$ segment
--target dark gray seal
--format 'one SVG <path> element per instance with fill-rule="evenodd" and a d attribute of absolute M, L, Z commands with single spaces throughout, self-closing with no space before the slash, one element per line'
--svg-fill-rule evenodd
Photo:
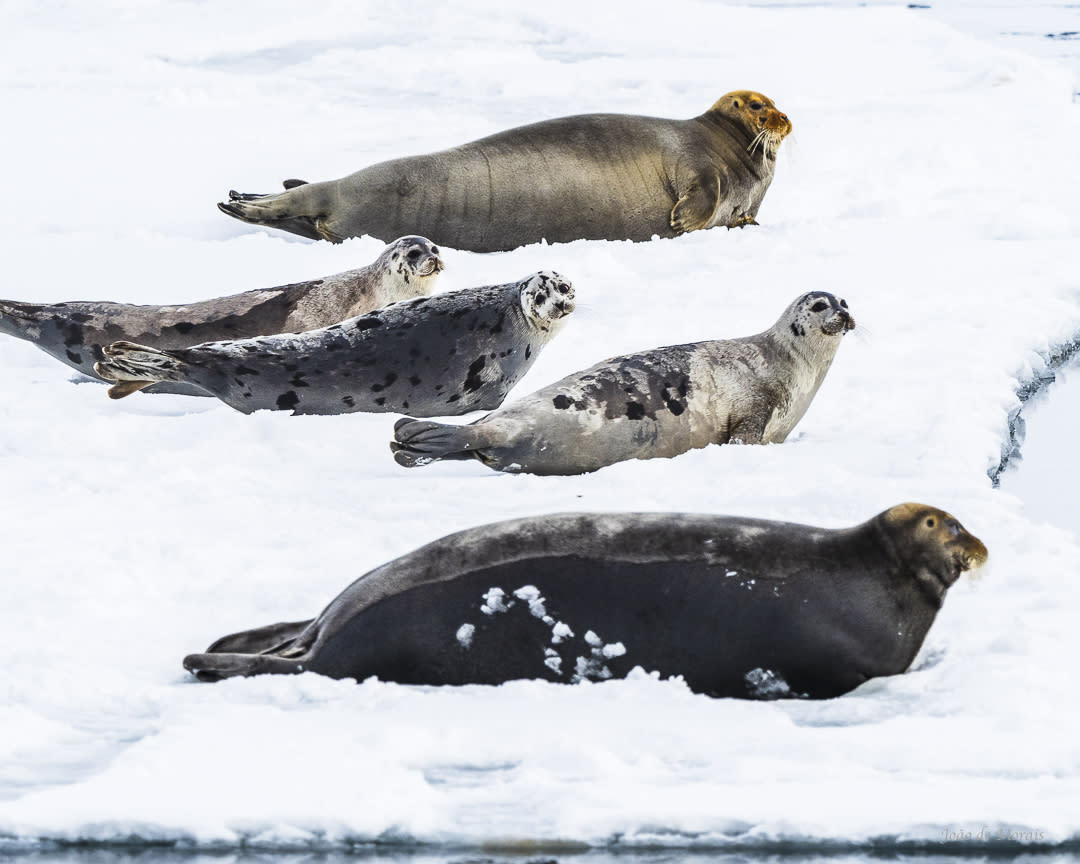
<path fill-rule="evenodd" d="M 355 412 L 409 412 L 426 416 L 456 415 L 500 405 L 506 394 L 532 365 L 542 348 L 554 337 L 574 307 L 574 290 L 568 281 L 553 271 L 541 271 L 516 283 L 467 289 L 404 301 L 328 327 L 301 333 L 206 343 L 167 352 L 123 341 L 104 347 L 105 358 L 94 367 L 100 376 L 118 382 L 109 392 L 116 399 L 158 381 L 177 382 L 196 387 L 246 414 L 259 409 L 290 410 L 297 414 L 337 414 Z"/>
<path fill-rule="evenodd" d="M 183 348 L 204 342 L 309 330 L 326 326 L 404 299 L 429 295 L 444 267 L 438 248 L 424 237 L 406 236 L 393 241 L 371 265 L 323 278 L 181 305 L 137 305 L 111 302 L 77 301 L 45 305 L 0 300 L 0 332 L 29 341 L 70 367 L 97 379 L 93 364 L 104 359 L 103 347 L 117 341 L 131 341 L 164 349 Z M 180 392 L 192 395 L 207 395 L 184 385 L 163 384 L 152 387 L 152 392 Z"/>
<path fill-rule="evenodd" d="M 496 684 L 517 678 L 559 682 L 623 677 L 636 665 L 665 676 L 682 676 L 692 690 L 723 698 L 838 697 L 873 677 L 901 674 L 911 665 L 951 585 L 987 559 L 986 547 L 949 514 L 927 505 L 899 504 L 852 529 L 832 530 L 782 522 L 695 514 L 558 514 L 506 521 L 449 535 L 359 577 L 314 620 L 273 625 L 220 638 L 205 653 L 186 656 L 183 666 L 204 680 L 268 673 L 290 674 L 308 671 L 336 678 L 377 678 L 407 684 Z"/>
<path fill-rule="evenodd" d="M 528 243 L 596 239 L 644 241 L 722 225 L 730 228 L 752 224 L 774 175 L 776 150 L 793 126 L 768 97 L 754 91 L 736 91 L 724 96 L 703 114 L 688 121 L 613 114 L 573 116 L 515 128 L 449 150 L 376 164 L 339 180 L 314 183 L 286 180 L 286 192 L 265 195 L 230 192 L 230 201 L 218 205 L 223 212 L 241 220 L 333 242 L 366 234 L 385 239 L 403 233 L 423 233 L 450 247 L 481 252 L 508 250 Z"/>
<path fill-rule="evenodd" d="M 796 299 L 770 329 L 751 337 L 671 346 L 609 359 L 524 397 L 466 427 L 403 418 L 395 427 L 394 458 L 405 467 L 416 467 L 440 459 L 477 459 L 498 471 L 564 475 L 589 472 L 623 460 L 671 457 L 711 443 L 782 443 L 805 413 L 830 367 L 843 334 L 856 326 L 845 302 L 826 292 L 810 292 Z"/>

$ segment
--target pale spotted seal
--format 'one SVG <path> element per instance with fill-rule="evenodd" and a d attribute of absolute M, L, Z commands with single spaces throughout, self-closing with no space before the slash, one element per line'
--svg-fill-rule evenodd
<path fill-rule="evenodd" d="M 77 301 L 53 304 L 0 301 L 0 332 L 32 342 L 61 362 L 95 378 L 94 364 L 104 358 L 103 347 L 121 339 L 165 349 L 188 347 L 203 342 L 308 330 L 329 325 L 401 300 L 430 294 L 444 265 L 438 248 L 424 237 L 405 236 L 388 245 L 371 265 L 323 278 L 181 305 L 138 305 L 109 302 Z M 151 388 L 155 392 L 180 392 L 197 395 L 192 388 L 173 384 L 161 384 Z"/>
<path fill-rule="evenodd" d="M 116 399 L 159 380 L 194 385 L 246 414 L 259 409 L 290 410 L 297 414 L 337 414 L 353 412 L 409 412 L 427 416 L 455 415 L 498 406 L 574 309 L 574 292 L 569 282 L 553 271 L 541 271 L 516 283 L 467 289 L 401 302 L 325 328 L 301 333 L 206 343 L 183 349 L 164 351 L 122 341 L 105 347 L 105 358 L 95 366 L 99 376 L 118 382 L 109 392 Z"/>
<path fill-rule="evenodd" d="M 624 460 L 669 457 L 713 443 L 782 443 L 806 411 L 828 371 L 843 334 L 856 326 L 845 301 L 817 290 L 798 297 L 770 329 L 750 337 L 673 346 L 609 359 L 524 397 L 466 427 L 403 419 L 396 424 L 392 447 L 397 463 L 410 468 L 439 459 L 477 459 L 496 470 L 540 474 L 579 474 Z"/>
<path fill-rule="evenodd" d="M 365 574 L 350 585 L 314 620 L 273 625 L 220 638 L 205 653 L 186 656 L 184 666 L 206 681 L 239 675 L 313 672 L 337 678 L 377 678 L 408 684 L 495 684 L 524 677 L 560 682 L 625 676 L 636 665 L 665 676 L 682 676 L 692 690 L 724 698 L 838 697 L 873 677 L 902 674 L 913 661 L 951 585 L 987 559 L 987 548 L 948 514 L 931 506 L 900 504 L 851 529 L 831 530 L 789 523 L 697 514 L 559 514 L 504 521 L 447 536 Z"/>
<path fill-rule="evenodd" d="M 752 224 L 774 174 L 777 147 L 792 129 L 791 121 L 766 97 L 754 91 L 734 91 L 723 96 L 705 113 L 688 121 L 615 114 L 583 115 L 546 121 L 506 131 L 445 151 L 380 163 L 333 182 L 285 181 L 286 191 L 268 196 L 230 192 L 230 201 L 218 205 L 223 212 L 247 222 L 279 228 L 314 239 L 334 241 L 367 234 L 383 239 L 403 233 L 423 233 L 455 248 L 482 252 L 506 250 L 530 243 L 596 239 L 644 241 L 717 226 L 737 227 Z"/>

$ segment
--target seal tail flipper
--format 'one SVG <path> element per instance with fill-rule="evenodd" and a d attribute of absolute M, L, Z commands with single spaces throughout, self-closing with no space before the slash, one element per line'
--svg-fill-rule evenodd
<path fill-rule="evenodd" d="M 404 467 L 419 467 L 441 459 L 446 460 L 480 458 L 478 451 L 485 443 L 480 429 L 475 426 L 458 426 L 404 417 L 396 423 L 394 429 L 395 440 L 390 445 L 395 461 Z"/>
<path fill-rule="evenodd" d="M 298 674 L 304 671 L 304 664 L 295 660 L 287 660 L 271 655 L 235 653 L 206 653 L 187 655 L 183 661 L 184 668 L 191 672 L 201 681 L 216 681 L 232 677 L 245 677 L 262 674 Z"/>
<path fill-rule="evenodd" d="M 279 649 L 287 647 L 284 643 L 292 643 L 315 619 L 299 622 L 282 622 L 227 635 L 218 639 L 207 648 L 205 653 L 236 653 L 255 654 L 263 652 L 275 652 Z"/>
<path fill-rule="evenodd" d="M 302 204 L 311 198 L 298 198 L 291 194 L 293 190 L 312 185 L 303 181 L 285 180 L 286 191 L 278 194 L 262 194 L 240 193 L 230 189 L 228 202 L 219 202 L 217 206 L 224 213 L 245 222 L 281 229 L 314 240 L 324 239 L 336 243 L 342 242 L 344 238 L 336 234 L 327 227 L 323 214 L 303 211 L 309 209 Z M 304 194 L 309 190 L 303 189 Z"/>
<path fill-rule="evenodd" d="M 96 363 L 94 367 L 96 373 L 103 378 L 117 382 L 109 391 L 109 397 L 116 399 L 122 398 L 160 381 L 188 382 L 188 366 L 171 353 L 126 341 L 117 341 L 103 348 L 105 359 Z"/>

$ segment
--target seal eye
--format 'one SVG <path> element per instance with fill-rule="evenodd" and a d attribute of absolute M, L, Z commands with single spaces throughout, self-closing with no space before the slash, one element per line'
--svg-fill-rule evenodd
<path fill-rule="evenodd" d="M 748 105 L 751 109 L 756 111 L 760 110 L 764 107 L 762 103 L 757 101 L 753 101 Z"/>
<path fill-rule="evenodd" d="M 825 301 L 819 300 L 811 307 L 811 312 L 821 312 L 828 308 L 828 305 Z"/>
<path fill-rule="evenodd" d="M 848 307 L 846 300 L 842 299 L 840 301 L 840 306 L 845 309 L 849 308 Z"/>
<path fill-rule="evenodd" d="M 407 257 L 410 261 L 414 262 L 420 257 L 421 253 L 419 250 L 414 248 L 407 253 Z"/>
<path fill-rule="evenodd" d="M 926 526 L 932 528 L 934 527 L 936 523 L 934 517 L 930 517 L 926 519 Z"/>
<path fill-rule="evenodd" d="M 431 249 L 431 253 L 437 255 L 439 254 L 439 250 L 436 246 L 432 246 Z"/>

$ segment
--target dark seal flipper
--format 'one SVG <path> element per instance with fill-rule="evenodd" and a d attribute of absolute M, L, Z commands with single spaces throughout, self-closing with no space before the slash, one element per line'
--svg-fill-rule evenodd
<path fill-rule="evenodd" d="M 296 639 L 315 619 L 296 622 L 282 622 L 227 635 L 220 638 L 210 645 L 205 653 L 235 653 L 252 654 L 284 648 L 286 643 Z"/>
<path fill-rule="evenodd" d="M 280 229 L 314 240 L 324 239 L 336 243 L 342 242 L 345 238 L 330 230 L 327 224 L 328 203 L 325 195 L 321 193 L 326 184 L 310 184 L 303 181 L 289 179 L 284 182 L 285 191 L 277 194 L 261 194 L 241 193 L 230 189 L 228 202 L 219 202 L 218 207 L 224 213 L 246 222 Z"/>
<path fill-rule="evenodd" d="M 228 653 L 190 654 L 183 661 L 184 668 L 193 673 L 201 681 L 216 681 L 232 677 L 244 677 L 262 674 L 298 674 L 304 671 L 304 664 L 291 660 L 286 660 L 279 657 L 259 654 Z"/>
<path fill-rule="evenodd" d="M 394 429 L 395 440 L 389 444 L 397 464 L 407 468 L 418 467 L 440 460 L 461 460 L 481 458 L 476 451 L 480 445 L 478 430 L 469 426 L 457 426 L 407 418 L 403 418 L 396 423 Z"/>
<path fill-rule="evenodd" d="M 315 218 L 306 216 L 295 216 L 271 218 L 261 213 L 257 207 L 251 206 L 251 202 L 271 196 L 239 193 L 230 190 L 230 199 L 229 203 L 219 202 L 217 206 L 223 212 L 246 223 L 281 229 L 312 240 L 327 239 L 317 230 Z"/>

